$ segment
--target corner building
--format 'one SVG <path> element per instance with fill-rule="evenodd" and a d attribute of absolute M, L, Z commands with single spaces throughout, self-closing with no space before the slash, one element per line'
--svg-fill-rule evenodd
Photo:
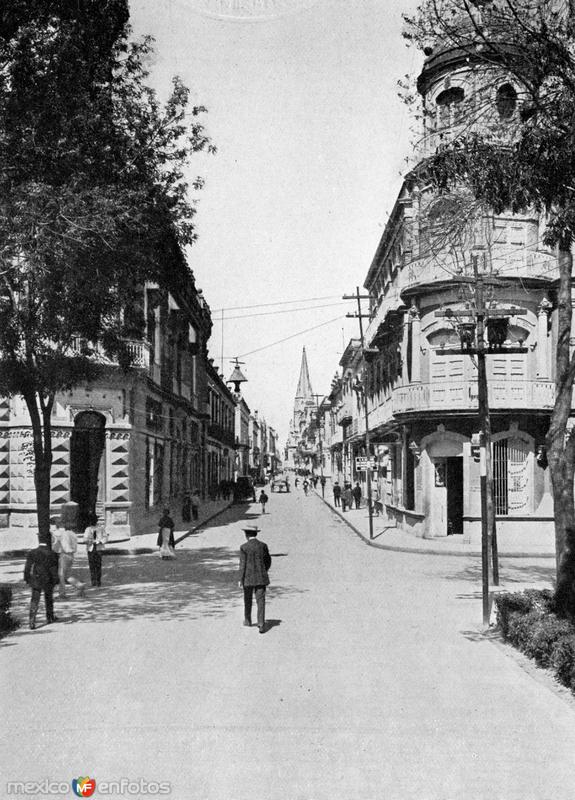
<path fill-rule="evenodd" d="M 517 307 L 523 311 L 509 318 L 505 346 L 525 346 L 527 353 L 496 352 L 487 356 L 489 402 L 491 413 L 495 511 L 500 548 L 528 539 L 552 545 L 554 536 L 549 472 L 545 467 L 545 438 L 554 401 L 554 357 L 556 338 L 555 288 L 558 276 L 555 254 L 541 243 L 543 228 L 537 215 L 493 214 L 486 209 L 474 217 L 467 229 L 448 241 L 445 234 L 456 215 L 448 197 L 439 202 L 417 169 L 405 180 L 365 280 L 370 299 L 370 321 L 365 336 L 369 423 L 377 466 L 377 479 L 389 522 L 422 538 L 462 534 L 470 541 L 480 542 L 480 470 L 471 453 L 471 436 L 479 431 L 477 368 L 470 355 L 443 353 L 447 349 L 461 347 L 461 323 L 473 321 L 468 313 L 475 301 L 472 288 L 475 267 L 485 276 L 486 299 L 492 308 Z M 489 125 L 502 140 L 510 136 L 521 107 L 521 89 L 502 73 L 485 76 L 485 90 L 477 91 L 480 72 L 469 53 L 453 50 L 428 57 L 417 84 L 424 100 L 424 132 L 419 164 L 442 143 L 477 125 Z M 359 442 L 365 434 L 365 424 L 359 414 L 354 438 Z M 478 94 L 484 106 L 480 115 L 474 107 Z M 454 313 L 452 319 L 443 315 L 448 308 Z"/>
<path fill-rule="evenodd" d="M 76 529 L 83 531 L 89 515 L 94 512 L 113 537 L 131 536 L 155 530 L 163 508 L 168 506 L 178 524 L 185 492 L 192 489 L 206 492 L 206 439 L 210 418 L 206 405 L 208 390 L 206 373 L 207 345 L 212 326 L 210 311 L 177 245 L 166 250 L 166 280 L 164 285 L 149 284 L 135 289 L 133 305 L 124 314 L 134 321 L 133 337 L 125 342 L 133 356 L 133 366 L 127 373 L 101 353 L 102 372 L 97 381 L 75 387 L 72 391 L 57 395 L 52 417 L 52 434 L 51 515 L 58 517 L 67 503 L 77 503 Z M 0 400 L 0 528 L 37 528 L 33 467 L 32 432 L 26 405 L 21 397 Z M 229 435 L 229 447 L 233 447 L 233 433 Z"/>

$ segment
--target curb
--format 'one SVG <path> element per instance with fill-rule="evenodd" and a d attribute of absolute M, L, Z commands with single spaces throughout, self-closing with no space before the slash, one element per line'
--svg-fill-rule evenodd
<path fill-rule="evenodd" d="M 147 547 L 121 548 L 107 547 L 104 552 L 104 556 L 113 555 L 135 555 L 152 554 L 156 552 L 158 548 L 146 546 Z M 198 531 L 206 524 L 217 517 L 232 506 L 232 501 L 226 506 L 225 506 L 179 537 L 175 541 L 176 545 Z M 0 553 L 0 561 L 12 558 L 25 558 L 31 550 L 27 549 L 15 549 L 5 551 Z"/>
<path fill-rule="evenodd" d="M 421 548 L 406 547 L 399 545 L 388 545 L 376 542 L 371 540 L 355 527 L 342 512 L 339 511 L 320 495 L 316 493 L 320 500 L 336 515 L 366 544 L 371 547 L 384 550 L 396 552 L 442 556 L 471 557 L 481 558 L 481 551 L 467 551 L 439 549 L 429 547 Z M 500 552 L 497 553 L 499 558 L 534 558 L 555 559 L 555 553 Z"/>

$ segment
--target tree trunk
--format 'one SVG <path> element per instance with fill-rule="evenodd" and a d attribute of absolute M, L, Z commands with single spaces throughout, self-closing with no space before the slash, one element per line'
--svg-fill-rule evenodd
<path fill-rule="evenodd" d="M 50 500 L 52 456 L 51 435 L 51 412 L 54 398 L 43 399 L 34 392 L 24 394 L 24 399 L 26 403 L 31 421 L 35 464 L 34 469 L 34 480 L 37 506 L 38 534 L 39 542 L 44 543 L 51 547 L 50 518 Z"/>
<path fill-rule="evenodd" d="M 575 616 L 575 526 L 574 474 L 575 439 L 569 433 L 567 427 L 571 412 L 574 374 L 574 363 L 570 350 L 572 314 L 572 258 L 570 237 L 566 237 L 560 242 L 558 256 L 560 279 L 558 297 L 558 329 L 556 359 L 556 397 L 547 438 L 548 459 L 552 482 L 554 510 L 557 572 L 556 598 L 557 610 L 565 616 Z"/>

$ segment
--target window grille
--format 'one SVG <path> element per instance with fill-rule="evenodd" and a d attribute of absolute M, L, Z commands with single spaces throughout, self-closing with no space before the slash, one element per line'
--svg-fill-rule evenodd
<path fill-rule="evenodd" d="M 528 457 L 530 450 L 528 443 L 518 438 L 506 438 L 493 443 L 493 467 L 494 501 L 496 515 L 511 516 L 527 513 L 530 501 L 529 461 Z"/>

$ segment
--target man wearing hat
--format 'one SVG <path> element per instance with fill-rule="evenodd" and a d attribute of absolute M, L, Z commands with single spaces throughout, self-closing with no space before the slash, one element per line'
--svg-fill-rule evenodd
<path fill-rule="evenodd" d="M 244 626 L 251 626 L 251 615 L 253 594 L 255 593 L 257 608 L 257 622 L 260 634 L 265 632 L 265 601 L 266 587 L 269 583 L 268 571 L 271 566 L 271 557 L 267 545 L 256 538 L 260 529 L 255 526 L 249 526 L 243 529 L 247 540 L 240 548 L 239 586 L 244 590 Z"/>

